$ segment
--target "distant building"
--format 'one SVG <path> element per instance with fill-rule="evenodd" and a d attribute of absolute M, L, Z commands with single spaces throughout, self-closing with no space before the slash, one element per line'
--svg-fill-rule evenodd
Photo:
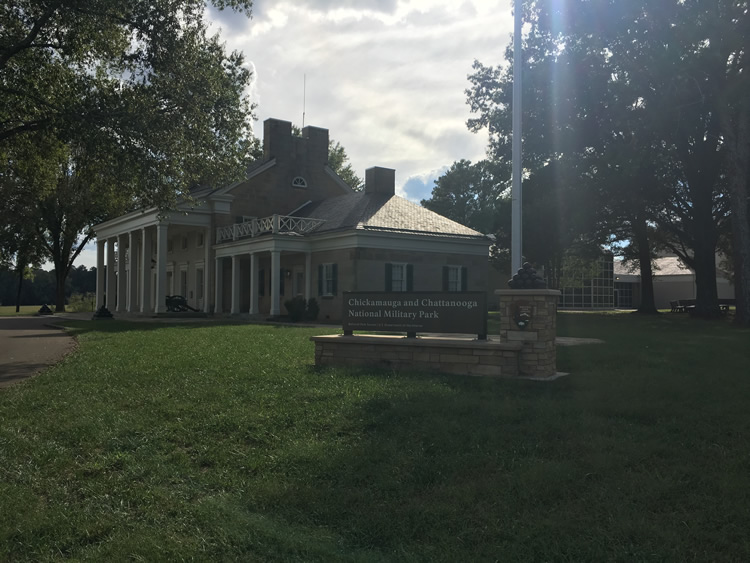
<path fill-rule="evenodd" d="M 365 190 L 356 193 L 328 167 L 328 129 L 305 127 L 300 138 L 293 135 L 290 122 L 268 119 L 264 124 L 264 157 L 248 170 L 245 180 L 228 186 L 198 190 L 193 195 L 199 204 L 185 204 L 161 219 L 156 208 L 133 212 L 97 225 L 97 308 L 106 302 L 111 311 L 150 315 L 164 312 L 166 295 L 183 295 L 190 306 L 207 313 L 276 316 L 285 314 L 284 301 L 298 295 L 319 300 L 321 320 L 341 320 L 341 291 L 487 291 L 489 239 L 482 234 L 395 195 L 395 170 L 377 167 L 366 170 Z"/>
<path fill-rule="evenodd" d="M 655 259 L 654 277 L 653 281 L 655 302 L 656 307 L 660 309 L 670 308 L 670 301 L 696 299 L 695 272 L 689 268 L 675 255 L 665 255 Z M 641 298 L 641 281 L 640 272 L 637 265 L 624 264 L 619 260 L 614 262 L 614 286 L 616 295 L 615 306 L 619 308 L 636 308 L 640 306 Z M 724 271 L 717 268 L 716 274 L 718 297 L 722 299 L 734 299 L 734 287 Z"/>

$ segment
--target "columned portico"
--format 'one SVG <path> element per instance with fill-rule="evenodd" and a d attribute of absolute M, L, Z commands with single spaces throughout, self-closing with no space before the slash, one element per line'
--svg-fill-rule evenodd
<path fill-rule="evenodd" d="M 147 227 L 141 228 L 141 238 L 142 244 L 141 249 L 141 298 L 140 309 L 143 314 L 151 312 L 151 251 L 152 243 L 151 230 Z"/>
<path fill-rule="evenodd" d="M 311 297 L 311 291 L 312 269 L 312 256 L 311 252 L 305 252 L 305 292 L 304 296 L 308 302 Z"/>
<path fill-rule="evenodd" d="M 127 294 L 126 264 L 125 235 L 122 234 L 117 237 L 117 297 L 116 310 L 119 312 L 125 312 L 126 308 Z"/>
<path fill-rule="evenodd" d="M 218 256 L 215 260 L 215 301 L 214 314 L 221 314 L 223 311 L 223 297 L 222 293 L 223 277 L 223 259 Z"/>
<path fill-rule="evenodd" d="M 128 237 L 129 241 L 128 246 L 128 268 L 127 312 L 131 313 L 137 311 L 138 290 L 137 275 L 139 267 L 138 266 L 139 262 L 137 258 L 139 254 L 137 246 L 137 234 L 133 231 L 128 231 Z"/>
<path fill-rule="evenodd" d="M 281 252 L 277 250 L 271 250 L 271 302 L 270 317 L 280 316 L 280 256 Z"/>
<path fill-rule="evenodd" d="M 167 267 L 166 261 L 167 249 L 167 226 L 162 224 L 157 224 L 156 229 L 157 254 L 156 261 L 156 290 L 154 312 L 158 314 L 166 311 L 166 289 Z"/>
<path fill-rule="evenodd" d="M 231 296 L 231 314 L 235 315 L 240 313 L 240 255 L 232 255 L 232 273 Z"/>
<path fill-rule="evenodd" d="M 204 269 L 203 310 L 206 314 L 210 312 L 210 299 L 208 298 L 208 294 L 210 286 L 210 271 L 211 257 L 212 235 L 212 229 L 210 226 L 205 229 L 204 238 Z"/>
<path fill-rule="evenodd" d="M 258 302 L 258 290 L 257 286 L 258 280 L 258 265 L 257 267 L 258 258 L 257 253 L 250 253 L 250 282 L 249 286 L 250 290 L 250 300 L 249 315 L 255 315 L 259 313 Z"/>
<path fill-rule="evenodd" d="M 107 247 L 106 282 L 106 290 L 105 305 L 110 311 L 114 309 L 116 301 L 116 295 L 115 244 L 115 237 L 107 238 Z"/>
<path fill-rule="evenodd" d="M 104 253 L 106 240 L 97 240 L 97 265 L 96 308 L 97 310 L 104 305 L 105 281 L 105 274 Z"/>

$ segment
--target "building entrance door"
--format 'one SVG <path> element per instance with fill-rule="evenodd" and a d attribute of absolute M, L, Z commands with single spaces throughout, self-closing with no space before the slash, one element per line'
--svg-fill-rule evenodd
<path fill-rule="evenodd" d="M 304 269 L 300 266 L 295 266 L 293 272 L 293 295 L 295 296 L 300 295 L 304 297 L 305 285 L 305 274 Z"/>

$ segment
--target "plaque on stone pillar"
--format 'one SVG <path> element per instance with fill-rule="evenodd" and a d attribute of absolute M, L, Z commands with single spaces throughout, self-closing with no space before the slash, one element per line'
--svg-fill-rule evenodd
<path fill-rule="evenodd" d="M 512 317 L 515 323 L 521 330 L 525 330 L 531 323 L 533 315 L 533 305 L 529 301 L 523 300 L 519 300 L 511 303 Z"/>

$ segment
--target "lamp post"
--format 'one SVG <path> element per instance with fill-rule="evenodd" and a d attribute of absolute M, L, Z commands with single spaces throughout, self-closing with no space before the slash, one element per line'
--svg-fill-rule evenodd
<path fill-rule="evenodd" d="M 511 273 L 517 272 L 522 266 L 522 138 L 522 108 L 521 104 L 522 92 L 522 0 L 514 0 L 514 45 L 512 113 L 512 188 L 511 193 L 512 213 L 511 236 Z"/>

